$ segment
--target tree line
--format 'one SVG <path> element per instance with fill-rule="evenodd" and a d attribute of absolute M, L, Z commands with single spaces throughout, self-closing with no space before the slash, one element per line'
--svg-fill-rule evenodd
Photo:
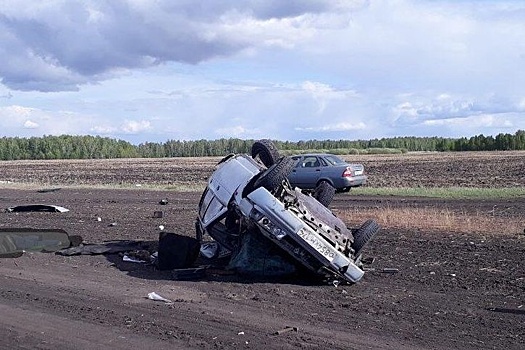
<path fill-rule="evenodd" d="M 162 143 L 148 142 L 134 145 L 126 141 L 98 136 L 80 136 L 62 135 L 25 138 L 15 137 L 0 137 L 0 160 L 43 159 L 92 159 L 115 158 L 138 158 L 225 156 L 230 153 L 249 153 L 254 140 L 246 140 L 234 138 L 213 140 L 193 140 L 189 141 L 171 140 Z M 349 154 L 357 150 L 376 149 L 397 149 L 405 151 L 464 151 L 525 150 L 525 130 L 519 130 L 514 134 L 499 134 L 495 137 L 479 135 L 468 138 L 417 137 L 400 137 L 365 140 L 314 140 L 291 142 L 293 141 L 274 141 L 278 149 L 289 151 L 314 150 L 347 150 Z"/>

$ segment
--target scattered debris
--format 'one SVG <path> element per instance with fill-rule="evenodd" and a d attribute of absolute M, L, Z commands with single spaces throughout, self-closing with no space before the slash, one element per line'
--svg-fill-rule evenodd
<path fill-rule="evenodd" d="M 275 332 L 274 335 L 281 335 L 285 333 L 293 331 L 296 332 L 298 331 L 298 327 L 296 327 L 286 326 L 286 327 L 282 329 Z"/>
<path fill-rule="evenodd" d="M 162 218 L 163 216 L 163 211 L 154 211 L 153 213 L 153 217 L 156 218 Z"/>
<path fill-rule="evenodd" d="M 139 250 L 145 250 L 147 242 L 141 241 L 131 241 L 126 240 L 122 241 L 111 241 L 105 242 L 101 244 L 86 244 L 74 247 L 58 250 L 55 254 L 68 256 L 77 255 L 86 255 L 109 254 L 129 252 Z"/>
<path fill-rule="evenodd" d="M 197 280 L 206 277 L 206 275 L 207 267 L 195 267 L 197 268 L 175 269 L 171 270 L 171 272 L 173 279 L 178 280 Z"/>
<path fill-rule="evenodd" d="M 518 306 L 518 309 L 504 308 L 496 307 L 488 308 L 487 310 L 495 312 L 520 315 L 525 315 L 525 310 L 521 310 L 520 307 L 521 306 Z"/>
<path fill-rule="evenodd" d="M 200 254 L 209 259 L 211 259 L 217 256 L 219 248 L 219 246 L 217 242 L 208 242 L 201 244 L 200 250 Z"/>
<path fill-rule="evenodd" d="M 71 246 L 71 241 L 69 236 L 66 231 L 59 229 L 45 229 L 23 228 L 0 228 L 0 258 L 20 257 L 24 251 L 51 252 L 55 252 Z"/>
<path fill-rule="evenodd" d="M 102 221 L 101 217 L 97 217 L 97 221 L 100 222 Z"/>
<path fill-rule="evenodd" d="M 161 301 L 169 304 L 173 304 L 173 301 L 170 300 L 165 298 L 154 292 L 152 292 L 148 294 L 147 298 L 151 300 L 157 301 Z"/>
<path fill-rule="evenodd" d="M 159 225 L 159 227 L 158 227 L 161 231 L 164 230 L 165 226 L 164 228 L 164 225 Z"/>
<path fill-rule="evenodd" d="M 42 193 L 55 192 L 61 190 L 61 188 L 46 188 L 48 189 L 43 189 L 37 190 L 37 192 Z"/>
<path fill-rule="evenodd" d="M 166 205 L 168 204 L 168 200 L 167 199 L 163 199 L 159 201 L 159 204 L 162 205 Z"/>
<path fill-rule="evenodd" d="M 117 226 L 117 222 L 113 222 L 108 225 L 110 227 Z"/>
<path fill-rule="evenodd" d="M 127 262 L 138 263 L 145 263 L 149 264 L 155 261 L 156 257 L 152 256 L 148 250 L 135 250 L 125 253 L 123 256 L 123 261 Z"/>
<path fill-rule="evenodd" d="M 163 231 L 159 235 L 159 241 L 157 265 L 160 270 L 169 270 L 187 268 L 191 267 L 198 257 L 200 246 L 199 242 L 194 238 Z"/>
<path fill-rule="evenodd" d="M 382 271 L 384 273 L 389 273 L 394 274 L 399 272 L 399 269 L 395 268 L 383 268 Z"/>
<path fill-rule="evenodd" d="M 6 211 L 11 212 L 59 212 L 63 213 L 66 212 L 70 212 L 68 211 L 70 210 L 60 206 L 54 205 L 32 204 L 34 205 L 23 205 L 7 208 Z"/>

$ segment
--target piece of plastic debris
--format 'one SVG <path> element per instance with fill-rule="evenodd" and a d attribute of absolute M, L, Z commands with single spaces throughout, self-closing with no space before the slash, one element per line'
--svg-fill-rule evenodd
<path fill-rule="evenodd" d="M 201 245 L 200 252 L 203 256 L 210 259 L 216 256 L 219 248 L 217 242 L 206 242 Z"/>
<path fill-rule="evenodd" d="M 97 217 L 97 221 L 100 221 L 98 222 L 102 221 L 101 217 Z"/>
<path fill-rule="evenodd" d="M 456 274 L 452 274 L 454 273 L 450 274 L 451 277 L 456 277 Z"/>
<path fill-rule="evenodd" d="M 148 299 L 156 301 L 161 301 L 167 303 L 172 303 L 174 302 L 170 300 L 165 298 L 154 292 L 152 292 L 148 294 Z"/>
<path fill-rule="evenodd" d="M 395 268 L 383 268 L 382 271 L 384 273 L 392 273 L 392 274 L 400 272 L 399 271 L 399 269 Z"/>
<path fill-rule="evenodd" d="M 168 200 L 166 199 L 161 199 L 163 200 L 159 201 L 159 204 L 163 205 L 167 205 L 168 204 Z"/>
<path fill-rule="evenodd" d="M 282 329 L 275 332 L 274 335 L 279 335 L 292 331 L 296 332 L 298 331 L 298 327 L 296 327 L 286 326 L 286 327 Z"/>
<path fill-rule="evenodd" d="M 246 334 L 242 331 L 237 333 L 239 334 L 237 335 L 242 335 Z"/>
<path fill-rule="evenodd" d="M 334 286 L 335 287 L 337 288 L 339 286 L 340 282 L 341 281 L 335 280 L 333 280 L 332 283 Z"/>
<path fill-rule="evenodd" d="M 23 205 L 12 207 L 5 209 L 9 212 L 60 212 L 62 213 L 69 212 L 69 209 L 60 206 L 54 205 L 32 204 L 34 205 Z"/>
<path fill-rule="evenodd" d="M 129 255 L 124 255 L 123 257 L 123 261 L 127 262 L 138 263 L 147 263 L 147 261 L 143 260 L 128 256 Z"/>
<path fill-rule="evenodd" d="M 117 222 L 113 222 L 108 225 L 109 226 L 116 226 L 117 224 Z"/>
<path fill-rule="evenodd" d="M 159 227 L 158 227 L 161 231 L 164 230 L 165 226 L 164 228 L 164 225 L 159 225 Z"/>

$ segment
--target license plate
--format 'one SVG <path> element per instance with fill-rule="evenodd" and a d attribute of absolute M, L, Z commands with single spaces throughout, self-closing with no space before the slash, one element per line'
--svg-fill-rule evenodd
<path fill-rule="evenodd" d="M 335 254 L 330 247 L 315 236 L 307 231 L 305 230 L 300 230 L 298 233 L 299 236 L 318 252 L 326 258 L 331 261 L 335 256 Z"/>
<path fill-rule="evenodd" d="M 356 170 L 355 173 L 356 177 L 358 175 L 362 175 L 363 174 L 363 170 Z"/>

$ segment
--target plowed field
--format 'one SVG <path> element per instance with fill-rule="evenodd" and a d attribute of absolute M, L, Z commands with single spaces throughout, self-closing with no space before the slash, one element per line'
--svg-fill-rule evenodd
<path fill-rule="evenodd" d="M 186 349 L 496 349 L 521 349 L 525 347 L 525 236 L 522 231 L 512 233 L 426 230 L 414 222 L 414 228 L 384 227 L 366 249 L 368 257 L 374 258 L 361 282 L 354 285 L 323 285 L 299 278 L 272 280 L 214 273 L 195 281 L 175 281 L 169 272 L 155 270 L 152 266 L 125 262 L 119 254 L 66 256 L 44 253 L 25 253 L 21 258 L 0 258 L 0 349 Z M 66 213 L 32 212 L 14 213 L 0 212 L 0 227 L 60 228 L 93 244 L 116 239 L 156 243 L 160 224 L 168 231 L 193 236 L 199 192 L 218 159 L 185 159 L 151 160 L 49 161 L 0 162 L 0 208 L 29 204 L 55 204 L 71 209 Z M 525 186 L 525 152 L 421 154 L 398 156 L 359 156 L 351 159 L 366 164 L 370 187 L 429 186 L 512 187 Z M 493 208 L 502 208 L 501 219 L 525 224 L 525 198 L 506 200 L 445 200 L 439 199 L 355 196 L 351 194 L 337 195 L 332 207 L 338 215 L 373 208 L 402 209 L 408 207 L 432 208 L 465 215 L 500 215 Z M 151 291 L 175 302 L 167 304 L 146 299 Z M 163 218 L 153 218 L 153 211 L 163 211 Z M 168 199 L 168 205 L 159 205 L 160 199 Z M 178 188 L 194 189 L 198 191 L 182 191 Z M 73 187 L 93 184 L 98 187 Z M 56 191 L 38 191 L 52 188 Z"/>

